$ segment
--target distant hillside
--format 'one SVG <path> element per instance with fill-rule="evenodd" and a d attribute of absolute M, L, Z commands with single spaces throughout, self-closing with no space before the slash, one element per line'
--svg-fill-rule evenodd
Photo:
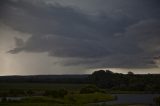
<path fill-rule="evenodd" d="M 89 82 L 88 77 L 90 75 L 31 75 L 29 76 L 0 76 L 0 83 L 7 82 L 7 83 L 18 82 L 16 83 L 23 82 L 36 83 L 40 82 L 38 83 L 87 83 Z"/>
<path fill-rule="evenodd" d="M 89 75 L 90 74 L 78 75 L 40 75 L 22 76 L 1 76 L 0 79 L 0 83 L 57 83 L 62 84 L 60 83 L 81 84 L 94 84 L 98 87 L 104 89 L 112 90 L 129 91 L 147 91 L 156 92 L 160 92 L 160 74 L 135 74 L 132 72 L 128 72 L 128 74 L 116 73 L 111 72 L 113 71 L 107 70 L 98 70 Z"/>

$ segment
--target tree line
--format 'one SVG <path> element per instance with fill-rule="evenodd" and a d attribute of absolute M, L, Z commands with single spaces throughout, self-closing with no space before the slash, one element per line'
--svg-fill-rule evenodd
<path fill-rule="evenodd" d="M 59 83 L 68 84 L 68 83 L 75 84 L 93 84 L 100 88 L 104 89 L 113 90 L 132 91 L 148 91 L 159 92 L 160 90 L 160 74 L 135 74 L 132 72 L 128 72 L 128 74 L 116 73 L 111 72 L 113 71 L 107 70 L 99 70 L 92 73 L 93 74 L 85 75 L 45 75 L 27 76 L 1 76 L 0 79 L 0 83 L 57 83 L 55 84 Z"/>
<path fill-rule="evenodd" d="M 93 74 L 89 76 L 90 81 L 94 84 L 101 88 L 113 90 L 117 90 L 132 91 L 148 91 L 159 92 L 160 90 L 160 75 L 158 74 L 135 74 L 132 72 L 128 72 L 128 74 L 116 73 L 114 73 L 109 70 L 100 70 L 92 73 Z"/>

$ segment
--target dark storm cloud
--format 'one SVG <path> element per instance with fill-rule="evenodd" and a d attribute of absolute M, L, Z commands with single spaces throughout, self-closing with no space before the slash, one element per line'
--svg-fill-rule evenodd
<path fill-rule="evenodd" d="M 3 10 L 0 16 L 0 20 L 4 23 L 19 31 L 32 34 L 32 35 L 28 40 L 24 42 L 20 38 L 15 38 L 16 44 L 17 47 L 9 51 L 9 53 L 15 54 L 22 51 L 29 52 L 47 52 L 50 56 L 54 56 L 66 58 L 77 58 L 75 59 L 69 59 L 68 61 L 64 61 L 63 65 L 75 65 L 84 64 L 88 66 L 95 67 L 155 67 L 155 64 L 150 64 L 154 56 L 160 54 L 160 37 L 159 39 L 160 31 L 160 14 L 159 16 L 160 8 L 158 7 L 159 1 L 157 0 L 151 0 L 153 1 L 145 0 L 140 1 L 138 0 L 120 0 L 122 5 L 118 5 L 117 3 L 110 0 L 101 0 L 102 5 L 103 3 L 104 10 L 98 14 L 94 15 L 88 14 L 77 9 L 75 7 L 63 6 L 57 3 L 53 4 L 48 4 L 40 0 L 38 2 L 34 1 L 16 0 L 7 0 L 1 4 L 3 6 Z M 113 4 L 113 10 L 108 12 L 106 7 L 107 3 Z M 113 12 L 115 6 L 116 13 Z"/>

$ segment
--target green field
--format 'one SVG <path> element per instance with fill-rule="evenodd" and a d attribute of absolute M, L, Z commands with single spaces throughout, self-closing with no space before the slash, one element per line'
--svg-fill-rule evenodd
<path fill-rule="evenodd" d="M 91 94 L 69 94 L 64 97 L 65 98 L 61 98 L 45 97 L 44 96 L 38 97 L 28 97 L 24 99 L 23 99 L 20 101 L 12 101 L 4 102 L 0 103 L 1 106 L 32 106 L 36 104 L 39 106 L 49 106 L 53 105 L 57 106 L 58 105 L 62 106 L 69 105 L 74 106 L 81 105 L 79 106 L 83 105 L 81 106 L 85 105 L 88 106 L 92 105 L 89 103 L 93 103 L 104 102 L 109 101 L 114 99 L 114 96 L 107 94 L 97 93 L 93 93 Z"/>
<path fill-rule="evenodd" d="M 27 90 L 40 91 L 49 90 L 64 89 L 68 89 L 66 90 L 71 91 L 75 92 L 78 91 L 82 88 L 91 84 L 61 84 L 45 83 L 0 83 L 0 93 L 5 91 L 14 90 Z M 109 90 L 106 92 L 113 94 L 118 94 L 116 93 L 121 94 L 121 93 L 124 94 L 138 93 L 142 94 L 141 93 L 143 94 L 144 92 L 145 94 L 148 93 L 152 93 L 148 91 L 149 92 L 145 91 L 130 91 L 114 90 Z"/>
<path fill-rule="evenodd" d="M 115 97 L 111 95 L 106 93 L 102 90 L 93 86 L 94 85 L 82 84 L 59 84 L 41 83 L 1 83 L 0 86 L 0 96 L 4 98 L 4 94 L 6 97 L 15 96 L 24 96 L 25 98 L 19 101 L 4 101 L 0 103 L 0 106 L 31 106 L 35 105 L 40 106 L 91 106 L 90 102 L 91 103 L 104 102 L 109 101 L 115 99 Z M 90 93 L 81 93 L 82 88 L 84 88 L 87 87 L 87 92 L 91 92 Z M 61 92 L 67 92 L 67 94 L 60 96 L 58 95 L 61 95 Z M 27 95 L 28 91 L 33 92 L 31 95 Z M 89 91 L 93 91 L 93 89 L 97 91 L 92 92 Z M 43 94 L 45 94 L 46 92 L 47 96 Z M 34 92 L 34 96 L 33 94 Z"/>
<path fill-rule="evenodd" d="M 5 104 L 0 104 L 0 106 L 110 106 L 108 105 L 103 105 L 105 104 L 100 105 L 96 105 L 86 104 L 75 104 L 77 105 L 73 104 L 65 104 L 61 105 L 63 104 L 59 104 L 45 103 L 11 103 L 13 104 L 3 103 Z M 121 106 L 122 106 L 122 105 L 118 105 Z M 134 106 L 136 106 L 135 104 Z M 139 104 L 138 106 L 140 106 Z M 116 106 L 117 106 L 117 105 L 116 104 Z M 125 105 L 123 105 L 123 106 L 124 106 Z M 126 106 L 127 106 L 127 105 L 126 104 Z"/>
<path fill-rule="evenodd" d="M 11 100 L 9 101 L 4 101 L 0 102 L 0 106 L 123 106 L 125 105 L 115 105 L 97 104 L 97 103 L 110 101 L 116 99 L 116 97 L 112 96 L 111 93 L 132 93 L 129 91 L 109 91 L 102 89 L 95 87 L 97 86 L 86 84 L 65 84 L 37 83 L 1 83 L 0 86 L 0 97 L 26 97 L 18 101 Z M 133 106 L 147 106 L 145 105 L 133 105 Z M 132 105 L 129 105 L 126 104 L 125 106 L 132 106 Z M 68 93 L 65 94 L 65 91 L 66 92 Z"/>

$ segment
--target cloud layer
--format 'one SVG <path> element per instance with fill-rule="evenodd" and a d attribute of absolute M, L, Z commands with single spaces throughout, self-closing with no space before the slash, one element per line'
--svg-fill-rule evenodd
<path fill-rule="evenodd" d="M 60 63 L 66 65 L 82 65 L 90 67 L 121 67 L 126 68 L 133 67 L 131 68 L 148 67 L 156 67 L 153 57 L 160 55 L 160 7 L 157 5 L 160 5 L 159 0 L 141 0 L 143 1 L 135 0 L 119 0 L 121 1 L 113 0 L 89 0 L 83 1 L 73 0 L 75 1 L 70 0 L 67 2 L 63 0 L 58 1 L 56 0 L 36 0 L 2 0 L 0 7 L 1 8 L 0 21 L 18 31 L 25 33 L 29 33 L 31 36 L 27 41 L 23 41 L 23 40 L 19 38 L 15 38 L 16 47 L 8 52 L 12 54 L 16 54 L 22 52 L 31 52 L 38 53 L 47 52 L 51 56 L 62 58 L 66 58 L 68 60 Z M 93 4 L 89 3 L 93 2 Z"/>

